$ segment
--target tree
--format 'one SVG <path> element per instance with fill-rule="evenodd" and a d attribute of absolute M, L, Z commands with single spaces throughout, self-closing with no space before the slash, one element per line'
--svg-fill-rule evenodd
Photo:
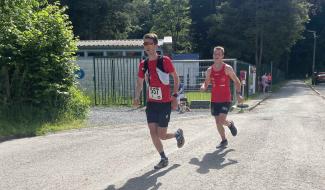
<path fill-rule="evenodd" d="M 132 0 L 95 0 L 91 1 L 87 0 L 69 1 L 71 0 L 63 0 L 62 3 L 68 6 L 68 13 L 73 24 L 74 28 L 74 33 L 82 40 L 91 40 L 120 39 L 127 38 L 127 34 L 131 29 L 131 19 L 128 11 L 125 6 L 129 4 Z"/>
<path fill-rule="evenodd" d="M 149 33 L 153 25 L 153 20 L 152 22 L 153 17 L 151 8 L 150 7 L 149 1 L 145 0 L 135 0 L 131 2 L 127 4 L 126 3 L 125 9 L 129 10 L 128 12 L 131 19 L 131 24 L 130 29 L 128 33 L 128 38 L 131 39 L 137 39 L 142 38 L 144 34 Z"/>
<path fill-rule="evenodd" d="M 182 52 L 190 52 L 191 48 L 190 38 L 188 38 L 189 34 L 189 29 L 191 22 L 189 15 L 189 5 L 188 0 L 158 0 L 155 4 L 155 9 L 157 12 L 153 19 L 153 26 L 150 31 L 157 33 L 160 36 L 165 36 L 169 35 L 173 37 L 173 42 L 174 50 L 179 53 Z"/>
<path fill-rule="evenodd" d="M 36 113 L 30 113 L 32 117 L 39 117 L 48 121 L 54 121 L 65 116 L 75 118 L 84 117 L 88 106 L 87 100 L 82 96 L 80 91 L 76 89 L 75 74 L 77 67 L 73 62 L 76 49 L 76 41 L 73 36 L 71 23 L 68 21 L 68 17 L 64 13 L 65 9 L 60 9 L 58 5 L 48 5 L 46 1 L 28 0 L 18 0 L 16 1 L 3 1 L 0 5 L 0 10 L 3 14 L 0 15 L 0 49 L 1 79 L 0 94 L 0 109 L 6 109 L 16 119 L 23 110 L 27 107 L 35 107 Z"/>
<path fill-rule="evenodd" d="M 273 0 L 249 0 L 245 1 L 235 0 L 228 0 L 218 4 L 215 15 L 210 17 L 209 24 L 211 26 L 208 34 L 207 41 L 213 42 L 215 44 L 223 44 L 228 51 L 228 57 L 233 57 L 247 61 L 256 64 L 258 71 L 261 72 L 262 63 L 267 64 L 272 61 L 276 64 L 280 62 L 283 55 L 288 53 L 293 45 L 302 37 L 301 35 L 304 29 L 304 25 L 308 20 L 308 14 L 309 4 L 305 1 L 298 1 L 286 0 L 273 2 Z"/>
<path fill-rule="evenodd" d="M 312 71 L 313 45 L 314 41 L 312 33 L 306 31 L 304 34 L 304 38 L 299 41 L 294 47 L 290 55 L 290 59 L 289 68 L 292 75 L 303 77 L 307 74 L 311 77 Z M 325 33 L 325 19 L 324 21 L 325 13 L 325 0 L 313 0 L 311 8 L 310 15 L 311 21 L 306 25 L 306 29 L 316 31 L 317 35 L 317 43 L 315 65 L 315 70 L 320 71 L 325 69 L 325 55 L 321 52 L 324 52 L 325 48 L 325 37 L 324 39 Z"/>
<path fill-rule="evenodd" d="M 211 57 L 212 52 L 211 50 L 213 46 L 213 43 L 208 40 L 208 31 L 210 31 L 210 27 L 213 27 L 218 23 L 218 19 L 216 16 L 216 9 L 217 1 L 215 0 L 201 0 L 199 1 L 195 0 L 191 0 L 189 1 L 190 7 L 190 17 L 192 21 L 190 28 L 190 35 L 192 43 L 193 49 L 194 51 L 199 53 L 202 58 L 206 58 Z M 213 23 L 211 26 L 210 23 L 216 21 L 217 23 Z"/>

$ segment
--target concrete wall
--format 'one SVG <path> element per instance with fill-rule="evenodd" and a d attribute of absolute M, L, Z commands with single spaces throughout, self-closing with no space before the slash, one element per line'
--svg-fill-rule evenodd
<path fill-rule="evenodd" d="M 80 86 L 85 92 L 89 93 L 93 93 L 94 91 L 94 85 L 93 78 L 94 74 L 93 67 L 93 58 L 91 57 L 87 57 L 89 58 L 81 58 L 77 59 L 77 63 L 84 72 L 84 76 L 82 79 L 78 79 Z"/>

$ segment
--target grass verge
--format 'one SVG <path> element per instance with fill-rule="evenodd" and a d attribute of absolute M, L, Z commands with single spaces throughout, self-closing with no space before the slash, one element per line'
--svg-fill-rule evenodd
<path fill-rule="evenodd" d="M 77 129 L 85 127 L 84 121 L 80 120 L 69 121 L 56 123 L 42 123 L 34 121 L 35 122 L 28 122 L 24 123 L 11 121 L 7 121 L 4 119 L 0 119 L 0 142 L 2 138 L 3 139 L 9 139 L 16 138 L 29 137 L 43 135 L 60 131 L 68 130 L 73 129 Z"/>
<path fill-rule="evenodd" d="M 209 92 L 203 92 L 197 91 L 199 92 L 186 92 L 185 95 L 189 102 L 191 102 L 193 100 L 205 100 L 210 101 L 211 97 L 211 93 Z"/>

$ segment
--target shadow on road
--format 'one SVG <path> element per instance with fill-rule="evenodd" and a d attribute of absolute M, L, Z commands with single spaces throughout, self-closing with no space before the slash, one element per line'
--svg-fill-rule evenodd
<path fill-rule="evenodd" d="M 163 184 L 159 182 L 157 184 L 157 179 L 162 176 L 166 174 L 168 172 L 180 166 L 179 164 L 174 164 L 174 165 L 164 170 L 152 170 L 146 173 L 141 176 L 132 178 L 127 181 L 121 188 L 115 188 L 115 185 L 110 185 L 105 189 L 108 190 L 118 190 L 116 189 L 123 190 L 146 190 L 148 189 L 155 190 L 157 189 Z"/>
<path fill-rule="evenodd" d="M 223 157 L 225 157 L 227 153 L 234 151 L 234 149 L 219 149 L 212 153 L 207 153 L 200 162 L 198 158 L 192 158 L 189 163 L 195 165 L 199 166 L 199 168 L 197 170 L 198 173 L 205 174 L 209 172 L 211 168 L 212 169 L 221 169 L 227 166 L 238 163 L 238 161 L 236 160 L 228 159 L 227 158 L 228 162 L 224 162 L 227 160 Z"/>

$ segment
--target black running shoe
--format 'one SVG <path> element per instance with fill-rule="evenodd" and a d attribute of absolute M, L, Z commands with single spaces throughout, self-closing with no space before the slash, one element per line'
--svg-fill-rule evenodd
<path fill-rule="evenodd" d="M 160 169 L 165 167 L 168 166 L 168 162 L 169 164 L 168 159 L 169 158 L 161 158 L 160 162 L 156 165 L 155 164 L 154 169 Z"/>
<path fill-rule="evenodd" d="M 230 121 L 230 125 L 228 127 L 231 132 L 232 135 L 235 136 L 237 135 L 237 130 L 235 126 L 233 121 Z"/>
<path fill-rule="evenodd" d="M 222 140 L 218 146 L 216 146 L 217 149 L 221 148 L 225 148 L 228 144 L 228 143 L 227 139 L 223 140 Z"/>
<path fill-rule="evenodd" d="M 177 140 L 177 144 L 178 148 L 180 148 L 184 145 L 185 141 L 184 135 L 183 134 L 183 130 L 182 129 L 178 129 L 175 134 L 176 140 Z"/>

